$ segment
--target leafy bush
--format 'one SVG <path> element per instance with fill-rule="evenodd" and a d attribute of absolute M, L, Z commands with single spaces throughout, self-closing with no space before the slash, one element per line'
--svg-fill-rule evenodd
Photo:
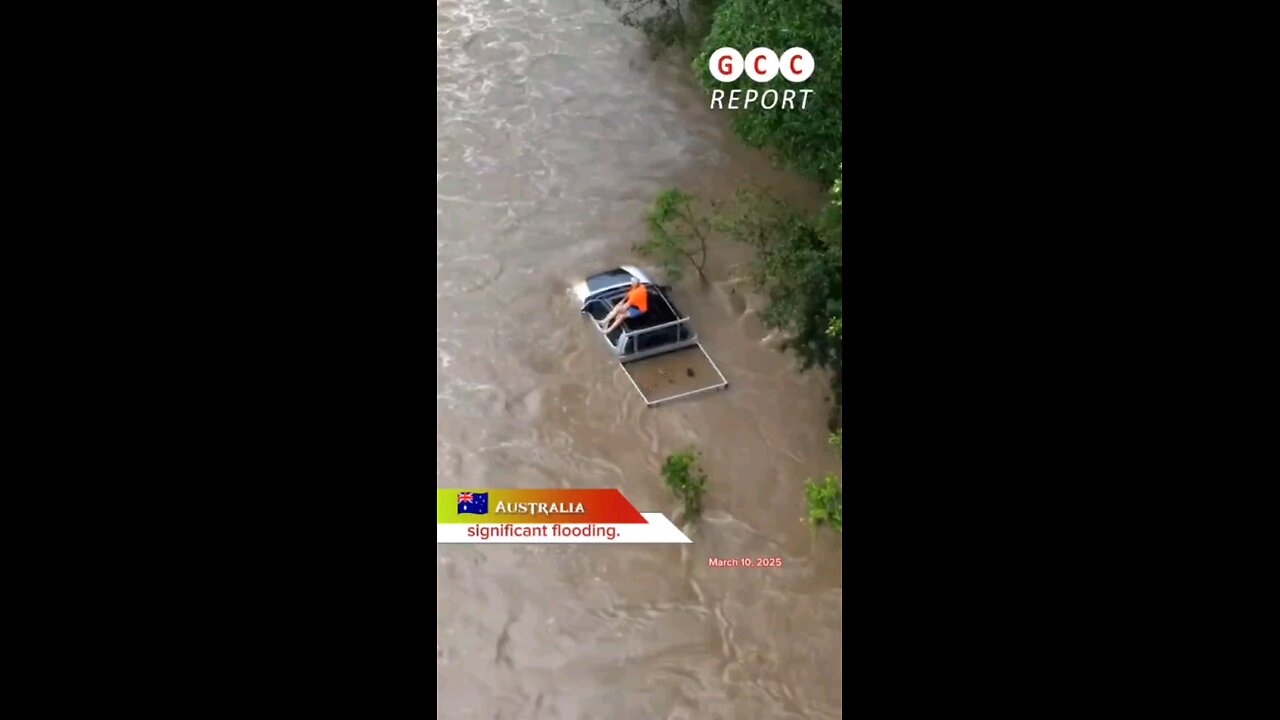
<path fill-rule="evenodd" d="M 697 463 L 696 451 L 673 454 L 667 457 L 662 467 L 662 473 L 669 488 L 683 503 L 685 520 L 695 519 L 700 515 L 707 477 Z"/>
<path fill-rule="evenodd" d="M 816 483 L 810 480 L 805 483 L 805 495 L 810 523 L 816 527 L 827 523 L 838 533 L 842 533 L 842 482 L 833 474 L 828 474 L 822 483 Z M 828 442 L 842 453 L 842 430 L 831 434 Z"/>
<path fill-rule="evenodd" d="M 824 524 L 828 524 L 838 533 L 842 533 L 842 487 L 840 481 L 834 475 L 828 474 L 823 483 L 816 483 L 812 481 L 806 481 L 805 491 L 806 503 L 808 507 L 809 520 L 815 527 Z"/>
<path fill-rule="evenodd" d="M 793 90 L 798 88 L 780 75 L 764 85 L 756 83 L 744 74 L 732 83 L 721 83 L 710 74 L 709 61 L 711 53 L 722 47 L 732 47 L 744 54 L 755 47 L 769 47 L 779 54 L 791 47 L 803 47 L 813 55 L 816 70 L 801 86 L 814 91 L 808 98 L 805 109 L 764 109 L 758 106 L 732 111 L 733 126 L 738 135 L 750 146 L 775 148 L 781 160 L 801 172 L 827 183 L 837 177 L 842 156 L 842 15 L 839 6 L 827 0 L 725 0 L 716 6 L 710 31 L 693 63 L 694 71 L 707 90 L 758 89 Z"/>

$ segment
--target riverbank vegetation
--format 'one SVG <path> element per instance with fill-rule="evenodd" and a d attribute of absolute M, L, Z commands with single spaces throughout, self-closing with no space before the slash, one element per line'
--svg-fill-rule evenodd
<path fill-rule="evenodd" d="M 795 353 L 804 369 L 816 368 L 830 372 L 833 403 L 828 423 L 833 445 L 842 451 L 842 363 L 843 357 L 842 284 L 842 207 L 840 179 L 833 183 L 830 202 L 818 215 L 807 215 L 757 191 L 743 191 L 725 213 L 712 210 L 703 215 L 693 210 L 697 198 L 676 188 L 661 193 L 650 216 L 651 232 L 649 240 L 638 248 L 642 254 L 658 261 L 677 279 L 685 259 L 694 265 L 705 282 L 701 267 L 706 257 L 706 238 L 713 228 L 735 241 L 749 244 L 755 251 L 746 269 L 754 288 L 769 300 L 761 316 L 767 326 L 782 331 L 789 339 L 785 345 Z M 842 480 L 835 474 L 827 474 L 822 482 L 805 481 L 804 490 L 810 522 L 815 526 L 826 525 L 842 533 Z M 696 486 L 685 481 L 692 456 L 684 454 L 669 457 L 663 471 L 669 486 L 684 498 Z M 701 228 L 697 233 L 672 229 L 674 225 Z"/>
<path fill-rule="evenodd" d="M 791 47 L 804 47 L 814 57 L 815 71 L 803 86 L 814 91 L 804 110 L 755 107 L 732 111 L 733 130 L 746 144 L 771 151 L 779 163 L 830 188 L 830 199 L 819 213 L 806 213 L 756 191 L 744 190 L 726 212 L 712 211 L 707 220 L 721 233 L 756 250 L 747 275 L 769 302 L 761 317 L 768 326 L 783 332 L 803 367 L 828 371 L 832 379 L 832 410 L 829 428 L 838 447 L 842 447 L 842 277 L 842 10 L 840 0 L 693 0 L 692 5 L 708 21 L 684 25 L 697 30 L 683 37 L 685 47 L 693 47 L 692 71 L 709 94 L 713 90 L 784 90 L 796 87 L 780 75 L 761 85 L 744 75 L 733 83 L 720 83 L 710 75 L 709 57 L 717 48 L 734 47 L 744 53 L 755 47 L 768 47 L 779 53 Z M 701 275 L 706 256 L 705 236 L 686 229 L 691 226 L 703 234 L 708 226 L 693 215 L 694 199 L 679 190 L 668 190 L 658 198 L 650 219 L 650 238 L 641 251 L 666 266 L 690 261 Z M 804 490 L 811 523 L 842 531 L 842 479 L 831 473 L 821 481 L 805 480 Z"/>
<path fill-rule="evenodd" d="M 827 524 L 836 532 L 842 534 L 842 483 L 838 476 L 829 472 L 821 482 L 807 480 L 805 484 L 805 494 L 809 522 L 816 527 Z M 842 452 L 842 430 L 830 435 L 830 444 Z"/>
<path fill-rule="evenodd" d="M 825 184 L 830 184 L 839 176 L 842 159 L 842 13 L 839 0 L 722 0 L 712 5 L 709 30 L 692 65 L 695 75 L 707 90 L 775 90 L 780 91 L 797 88 L 780 74 L 766 84 L 756 83 L 744 74 L 732 83 L 722 83 L 710 75 L 710 54 L 721 47 L 737 48 L 743 54 L 756 47 L 769 47 L 779 54 L 791 47 L 805 48 L 813 56 L 815 71 L 802 87 L 814 91 L 804 110 L 766 109 L 758 105 L 731 113 L 734 130 L 749 146 L 771 149 L 782 163 Z"/>

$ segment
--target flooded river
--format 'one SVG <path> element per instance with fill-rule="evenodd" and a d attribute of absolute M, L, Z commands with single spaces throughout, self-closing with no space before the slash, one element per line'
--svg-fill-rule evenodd
<path fill-rule="evenodd" d="M 814 202 L 821 190 L 777 170 L 733 138 L 723 112 L 709 110 L 686 65 L 672 58 L 653 59 L 641 33 L 622 26 L 599 0 L 437 0 L 437 486 L 474 488 L 619 488 L 640 510 L 673 513 L 678 504 L 663 484 L 658 468 L 667 454 L 696 446 L 708 475 L 707 511 L 686 545 L 450 545 L 437 547 L 437 713 L 442 719 L 529 720 L 540 718 L 669 719 L 840 718 L 843 548 L 835 536 L 803 526 L 802 481 L 838 468 L 838 458 L 826 445 L 827 388 L 823 377 L 797 371 L 792 357 L 772 349 L 751 300 L 730 281 L 743 248 L 719 244 L 712 247 L 709 288 L 687 278 L 674 293 L 730 384 L 727 390 L 649 409 L 580 314 L 568 288 L 585 274 L 637 260 L 630 247 L 645 236 L 644 215 L 660 189 L 677 185 L 705 196 L 726 197 L 741 183 L 760 183 L 781 195 Z M 781 568 L 711 568 L 709 558 L 782 557 Z"/>

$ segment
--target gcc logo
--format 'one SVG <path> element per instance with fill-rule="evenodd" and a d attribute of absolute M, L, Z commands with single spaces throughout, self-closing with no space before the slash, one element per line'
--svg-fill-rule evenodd
<path fill-rule="evenodd" d="M 709 68 L 712 76 L 717 80 L 723 82 L 734 82 L 745 72 L 750 79 L 758 83 L 764 83 L 773 80 L 780 72 L 787 81 L 794 83 L 805 82 L 813 73 L 815 68 L 812 55 L 806 49 L 795 47 L 786 50 L 780 58 L 770 48 L 760 47 L 751 50 L 744 58 L 735 48 L 723 47 L 712 53 L 709 59 Z"/>

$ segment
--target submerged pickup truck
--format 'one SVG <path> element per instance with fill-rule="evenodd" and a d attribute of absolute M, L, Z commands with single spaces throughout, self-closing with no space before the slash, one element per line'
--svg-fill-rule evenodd
<path fill-rule="evenodd" d="M 703 348 L 689 318 L 680 313 L 671 298 L 671 287 L 655 285 L 644 271 L 632 266 L 620 266 L 588 277 L 574 286 L 573 292 L 581 304 L 580 311 L 594 319 L 593 329 L 598 332 L 648 406 L 652 406 L 711 390 L 723 390 L 729 383 Z M 645 286 L 649 294 L 648 310 L 641 317 L 626 320 L 609 334 L 596 326 L 628 292 L 633 278 Z"/>

